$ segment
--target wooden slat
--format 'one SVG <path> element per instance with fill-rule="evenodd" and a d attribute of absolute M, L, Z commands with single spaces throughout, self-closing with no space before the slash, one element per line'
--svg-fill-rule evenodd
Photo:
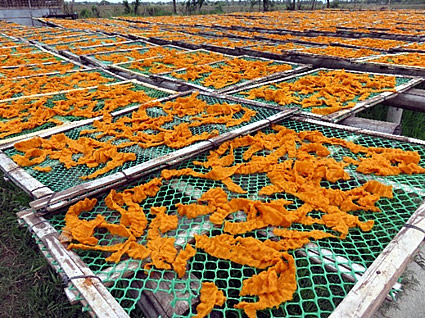
<path fill-rule="evenodd" d="M 81 269 L 81 264 L 77 264 L 73 258 L 57 239 L 58 234 L 54 228 L 42 218 L 38 217 L 31 211 L 19 214 L 19 217 L 24 220 L 31 229 L 48 249 L 59 265 L 81 294 L 98 317 L 129 317 L 128 315 L 103 285 L 95 276 L 91 270 L 87 267 Z"/>
<path fill-rule="evenodd" d="M 70 188 L 36 200 L 30 203 L 31 207 L 36 210 L 42 209 L 46 212 L 56 210 L 60 207 L 65 207 L 80 199 L 84 196 L 102 192 L 126 182 L 130 178 L 138 178 L 162 167 L 185 160 L 201 152 L 209 150 L 223 142 L 237 137 L 243 134 L 247 134 L 269 126 L 275 122 L 289 116 L 298 110 L 292 109 L 287 109 L 266 119 L 252 123 L 219 136 L 195 144 L 178 150 L 163 156 L 156 158 L 114 174 Z"/>
<path fill-rule="evenodd" d="M 190 287 L 191 288 L 182 293 L 183 292 L 169 293 L 163 290 L 170 290 L 175 274 L 171 272 L 164 272 L 162 275 L 158 272 L 153 272 L 149 278 L 144 275 L 139 276 L 139 279 L 136 284 L 140 288 L 144 287 L 140 280 L 145 280 L 146 287 L 151 289 L 160 288 L 164 291 L 158 291 L 149 295 L 149 299 L 157 309 L 159 308 L 163 313 L 163 317 L 173 317 L 175 314 L 183 316 L 196 301 L 198 297 L 192 297 L 192 303 L 190 304 L 185 301 L 176 300 L 174 307 L 170 305 L 175 299 L 175 297 L 180 298 L 189 298 L 188 294 L 193 293 L 193 291 L 198 290 L 200 285 L 200 280 L 193 276 L 190 278 L 186 275 L 181 280 L 191 280 Z M 141 305 L 143 312 L 148 313 L 155 308 L 150 308 L 151 303 L 144 304 L 142 299 Z M 158 288 L 155 283 L 150 280 L 152 279 L 159 279 L 163 278 Z M 153 318 L 158 316 L 149 315 Z"/>
<path fill-rule="evenodd" d="M 292 118 L 295 120 L 311 123 L 327 127 L 341 129 L 341 130 L 350 131 L 359 134 L 364 134 L 372 136 L 385 138 L 402 142 L 417 144 L 425 146 L 425 140 L 422 140 L 414 138 L 403 136 L 393 135 L 385 133 L 364 129 L 354 127 L 346 126 L 339 124 L 321 121 L 316 119 L 304 117 L 296 115 Z"/>
<path fill-rule="evenodd" d="M 386 295 L 403 271 L 418 249 L 425 237 L 425 204 L 422 204 L 420 208 L 416 211 L 396 236 L 376 259 L 331 315 L 330 318 L 349 317 L 360 317 L 364 318 L 371 317 L 383 301 Z"/>
<path fill-rule="evenodd" d="M 401 128 L 399 124 L 388 122 L 357 117 L 352 116 L 347 118 L 340 122 L 340 124 L 346 125 L 363 129 L 369 129 L 367 130 L 377 131 L 390 134 L 400 134 Z"/>
<path fill-rule="evenodd" d="M 54 259 L 47 250 L 47 248 L 39 240 L 36 244 L 47 261 L 57 274 L 65 281 L 66 277 L 65 272 L 61 271 L 61 267 L 54 261 Z M 75 286 L 70 281 L 64 289 L 65 294 L 69 301 L 72 306 L 79 303 L 84 307 L 88 306 L 87 301 L 83 298 L 78 299 L 79 292 L 74 288 L 71 289 L 71 286 Z M 96 316 L 93 311 L 86 312 L 93 318 L 97 317 Z M 22 219 L 19 219 L 18 222 L 23 223 Z"/>
<path fill-rule="evenodd" d="M 0 168 L 4 173 L 4 177 L 12 181 L 30 195 L 34 197 L 43 197 L 46 195 L 52 194 L 53 192 L 52 190 L 37 180 L 32 177 L 28 178 L 28 175 L 25 171 L 2 152 L 0 152 Z"/>
<path fill-rule="evenodd" d="M 352 282 L 355 282 L 360 279 L 363 274 L 366 270 L 366 268 L 360 264 L 355 263 L 351 262 L 346 258 L 340 255 L 331 256 L 334 254 L 332 251 L 322 248 L 317 245 L 313 243 L 309 243 L 302 249 L 295 252 L 304 257 L 308 256 L 314 262 L 318 264 L 323 264 L 329 271 L 336 272 L 341 272 L 342 277 Z M 400 283 L 396 282 L 392 287 L 396 291 L 401 290 L 402 286 Z M 387 293 L 386 298 L 388 300 L 392 300 L 391 296 Z"/>
<path fill-rule="evenodd" d="M 7 137 L 0 141 L 0 149 L 6 149 L 10 147 L 18 141 L 31 138 L 37 136 L 44 137 L 70 130 L 70 129 L 91 123 L 102 118 L 101 116 L 72 122 L 64 122 L 63 125 L 58 126 L 10 138 Z M 104 85 L 108 86 L 123 85 L 127 83 L 132 83 L 138 85 L 142 85 L 146 87 L 155 89 L 173 95 L 146 102 L 145 104 L 164 101 L 175 96 L 176 92 L 171 90 L 154 86 L 146 83 L 142 83 L 136 80 L 130 80 L 126 79 L 121 82 L 106 84 Z M 80 88 L 64 91 L 22 97 L 34 99 L 38 96 L 54 96 L 60 94 L 77 91 L 82 91 L 96 88 L 97 86 L 94 87 Z M 142 104 L 128 107 L 121 110 L 112 112 L 111 116 L 119 116 L 133 111 L 139 108 Z M 0 103 L 9 101 L 3 99 Z M 21 97 L 10 99 L 11 100 L 19 99 Z M 113 74 L 115 76 L 121 78 L 119 75 Z M 104 72 L 111 73 L 105 70 L 101 70 Z"/>
<path fill-rule="evenodd" d="M 306 71 L 312 67 L 311 65 L 296 64 L 289 62 L 285 62 L 289 64 L 296 65 L 298 66 L 298 68 L 281 72 L 276 73 L 250 80 L 247 80 L 243 82 L 219 89 L 211 88 L 196 84 L 176 78 L 170 78 L 165 75 L 172 73 L 170 72 L 157 77 L 161 78 L 164 81 L 170 81 L 173 83 L 181 83 L 182 87 L 187 86 L 203 91 L 220 93 L 224 93 L 241 89 L 256 84 L 274 80 L 280 78 L 286 77 L 290 75 L 301 73 Z M 273 61 L 262 57 L 256 57 L 260 60 L 267 61 Z M 225 61 L 217 61 L 212 63 L 208 64 L 214 66 L 212 65 Z M 173 71 L 176 72 L 185 70 L 187 69 L 181 69 Z M 247 57 L 249 56 L 242 56 L 239 58 Z M 284 62 L 278 61 L 282 63 L 286 63 Z"/>
<path fill-rule="evenodd" d="M 385 101 L 419 84 L 425 80 L 419 77 L 403 76 L 411 79 L 410 81 L 404 84 L 395 87 L 395 90 L 391 92 L 389 91 L 381 93 L 375 97 L 369 98 L 361 102 L 356 104 L 353 108 L 347 109 L 342 110 L 326 116 L 324 116 L 324 119 L 333 121 L 334 122 L 338 122 L 358 112 L 371 107 L 375 105 Z M 373 73 L 368 72 L 368 74 L 379 75 L 383 75 L 385 74 Z"/>
<path fill-rule="evenodd" d="M 425 90 L 421 89 L 415 89 L 413 88 L 386 101 L 385 104 L 408 110 L 420 112 L 425 112 Z"/>
<path fill-rule="evenodd" d="M 330 121 L 335 123 L 341 121 L 346 118 L 351 116 L 356 113 L 373 106 L 397 95 L 421 83 L 425 79 L 418 77 L 402 75 L 403 77 L 411 79 L 410 81 L 395 88 L 395 92 L 384 92 L 360 102 L 357 102 L 353 108 L 340 110 L 329 115 L 320 115 L 305 111 L 301 112 L 302 115 L 313 118 L 319 118 L 325 121 Z M 320 68 L 318 69 L 314 69 L 303 73 L 291 75 L 277 80 L 273 80 L 239 89 L 226 92 L 226 94 L 234 94 L 243 90 L 245 91 L 262 86 L 285 81 L 298 77 L 310 75 L 319 71 L 331 71 L 327 68 Z M 376 75 L 383 75 L 388 76 L 388 74 L 384 74 L 371 72 L 367 72 L 367 74 Z M 357 74 L 364 74 L 365 72 L 350 70 L 349 72 Z M 262 103 L 260 104 L 267 105 L 266 103 Z"/>

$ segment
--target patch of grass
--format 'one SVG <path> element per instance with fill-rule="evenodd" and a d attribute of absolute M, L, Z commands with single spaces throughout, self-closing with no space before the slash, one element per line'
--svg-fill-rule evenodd
<path fill-rule="evenodd" d="M 24 228 L 19 227 L 15 213 L 28 206 L 30 199 L 25 193 L 10 183 L 5 182 L 2 175 L 0 175 L 0 300 L 1 306 L 0 317 L 88 317 L 82 313 L 80 305 L 71 306 L 63 291 L 63 286 L 60 278 L 51 268 L 39 250 L 31 234 Z"/>
<path fill-rule="evenodd" d="M 406 136 L 412 137 L 425 140 L 425 113 L 421 113 L 412 111 L 404 110 L 402 120 L 402 134 Z"/>
<path fill-rule="evenodd" d="M 358 117 L 370 119 L 377 120 L 385 121 L 388 111 L 388 107 L 383 105 L 376 105 L 376 106 L 369 108 L 368 108 L 363 111 L 362 111 L 355 115 Z"/>

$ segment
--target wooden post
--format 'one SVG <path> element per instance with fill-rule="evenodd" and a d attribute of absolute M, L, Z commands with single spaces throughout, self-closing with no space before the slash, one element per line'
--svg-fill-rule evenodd
<path fill-rule="evenodd" d="M 421 112 L 425 112 L 425 90 L 412 88 L 392 98 L 385 101 L 385 105 L 393 106 L 396 108 L 401 108 L 409 110 Z"/>
<path fill-rule="evenodd" d="M 391 134 L 400 134 L 401 130 L 399 124 L 390 122 L 374 120 L 352 116 L 347 118 L 340 122 L 341 124 L 359 128 L 362 129 L 367 129 L 380 132 Z"/>
<path fill-rule="evenodd" d="M 393 107 L 389 107 L 388 110 L 388 112 L 386 120 L 393 123 L 400 124 L 402 119 L 403 109 L 401 108 Z"/>
<path fill-rule="evenodd" d="M 375 260 L 331 315 L 330 318 L 349 317 L 363 317 L 361 318 L 371 317 L 378 307 L 383 301 L 388 292 L 401 274 L 410 260 L 415 254 L 424 238 L 425 228 L 425 206 L 423 203 L 407 222 L 406 224 Z"/>
<path fill-rule="evenodd" d="M 34 26 L 34 21 L 32 15 L 32 11 L 31 0 L 28 0 L 28 8 L 30 16 L 32 26 Z"/>

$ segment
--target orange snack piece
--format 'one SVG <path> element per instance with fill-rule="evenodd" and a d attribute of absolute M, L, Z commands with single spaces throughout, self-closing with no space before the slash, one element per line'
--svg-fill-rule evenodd
<path fill-rule="evenodd" d="M 253 303 L 245 302 L 241 302 L 234 306 L 236 308 L 243 309 L 249 318 L 257 318 L 256 311 L 259 310 L 276 307 L 286 301 L 291 300 L 297 287 L 296 278 L 296 269 L 295 262 L 292 256 L 286 253 L 282 253 L 282 255 L 286 261 L 281 259 L 276 264 L 265 271 L 248 279 L 244 280 L 240 295 L 255 295 L 259 297 L 258 301 Z"/>
<path fill-rule="evenodd" d="M 121 215 L 120 223 L 126 227 L 128 227 L 132 234 L 137 237 L 142 235 L 147 225 L 147 220 L 144 212 L 138 203 L 140 203 L 149 196 L 152 197 L 156 195 L 162 183 L 162 179 L 155 178 L 147 183 L 124 191 L 123 193 L 118 193 L 114 190 L 112 190 L 105 199 L 105 203 L 110 209 L 118 211 Z M 121 207 L 124 203 L 129 208 L 126 210 Z"/>
<path fill-rule="evenodd" d="M 152 262 L 145 265 L 144 269 L 149 269 L 152 264 L 159 269 L 171 269 L 177 255 L 177 251 L 174 245 L 176 239 L 167 237 L 157 237 L 153 239 L 148 240 L 147 247 L 151 252 L 151 256 Z"/>
<path fill-rule="evenodd" d="M 250 80 L 267 76 L 276 73 L 290 70 L 293 68 L 288 64 L 273 65 L 271 61 L 252 61 L 241 58 L 235 58 L 225 61 L 217 67 L 215 67 L 208 65 L 203 65 L 189 66 L 184 73 L 179 73 L 173 72 L 172 76 L 176 78 L 180 78 L 187 81 L 191 81 L 204 76 L 206 77 L 200 82 L 206 87 L 213 87 L 216 89 L 220 89 L 239 82 L 242 80 Z"/>
<path fill-rule="evenodd" d="M 135 243 L 134 238 L 129 238 L 126 242 L 122 243 L 115 244 L 110 246 L 98 245 L 93 246 L 84 244 L 72 243 L 68 245 L 68 249 L 74 249 L 93 250 L 106 252 L 110 252 L 112 253 L 109 257 L 105 258 L 106 261 L 118 263 L 121 259 L 121 258 L 125 253 L 129 256 L 135 259 L 144 259 L 150 256 L 151 251 L 144 246 L 139 244 L 136 241 Z"/>
<path fill-rule="evenodd" d="M 312 113 L 327 115 L 339 110 L 354 107 L 355 103 L 354 101 L 358 96 L 358 101 L 362 101 L 368 98 L 373 94 L 388 91 L 394 91 L 396 84 L 396 77 L 392 76 L 374 75 L 354 73 L 348 72 L 344 70 L 334 70 L 330 71 L 320 71 L 315 74 L 306 75 L 297 79 L 293 82 L 282 82 L 275 84 L 271 84 L 241 92 L 242 95 L 247 95 L 247 99 L 262 99 L 266 101 L 273 101 L 278 104 L 284 106 L 293 104 L 298 105 L 302 108 L 311 108 Z M 303 98 L 299 95 L 308 95 Z M 332 46 L 332 50 L 337 49 Z"/>
<path fill-rule="evenodd" d="M 163 207 L 152 207 L 150 212 L 155 215 L 154 221 L 153 219 L 149 225 L 149 229 L 147 237 L 150 241 L 160 237 L 160 233 L 164 233 L 168 231 L 176 229 L 178 224 L 178 219 L 176 215 L 171 215 L 165 214 L 167 208 Z"/>
<path fill-rule="evenodd" d="M 281 253 L 272 248 L 267 246 L 262 242 L 254 238 L 248 237 L 249 238 L 236 237 L 226 234 L 222 234 L 214 237 L 209 237 L 205 235 L 195 235 L 196 247 L 202 249 L 209 254 L 217 258 L 228 259 L 239 264 L 251 266 L 258 268 L 263 269 L 276 264 L 279 261 Z"/>
<path fill-rule="evenodd" d="M 140 106 L 130 117 L 113 118 L 106 110 L 110 109 L 106 100 L 105 105 L 106 109 L 103 115 L 103 119 L 94 121 L 90 130 L 82 130 L 78 139 L 72 139 L 63 134 L 52 135 L 48 140 L 35 137 L 27 141 L 21 142 L 15 144 L 16 149 L 25 153 L 14 155 L 13 160 L 21 166 L 31 166 L 40 164 L 48 158 L 58 160 L 68 169 L 76 166 L 85 165 L 90 168 L 98 167 L 101 163 L 106 165 L 89 175 L 80 177 L 85 180 L 96 178 L 122 165 L 127 162 L 136 160 L 135 153 L 120 151 L 120 149 L 135 145 L 144 148 L 156 147 L 164 145 L 174 149 L 179 149 L 201 140 L 205 140 L 217 135 L 219 131 L 204 132 L 194 136 L 190 128 L 208 124 L 224 124 L 229 127 L 241 124 L 250 120 L 257 113 L 238 104 L 216 104 L 210 105 L 199 97 L 197 92 L 185 97 L 180 97 L 173 101 L 168 101 L 162 104 L 154 102 Z M 76 115 L 77 109 L 67 114 L 62 106 L 66 108 L 70 107 L 67 102 L 61 101 L 61 111 L 39 108 L 40 112 L 48 122 L 54 121 L 55 112 L 61 115 Z M 223 179 L 223 182 L 233 189 L 239 189 L 230 179 L 226 179 L 226 174 L 219 169 L 205 176 L 209 177 L 215 174 L 217 179 Z M 193 115 L 191 123 L 184 122 L 168 129 L 164 128 L 164 125 L 173 121 L 175 116 L 182 117 Z M 131 100 L 134 95 L 122 96 L 128 89 L 123 87 L 123 91 L 118 94 L 120 101 L 125 105 L 139 100 Z M 155 118 L 148 116 L 148 109 L 161 107 L 166 114 Z M 20 127 L 16 125 L 17 129 L 8 127 L 8 132 L 3 133 L 3 136 L 18 132 L 25 128 L 35 128 L 27 122 Z M 140 93 L 139 102 L 145 100 L 144 93 Z M 72 159 L 77 153 L 83 155 L 77 160 Z M 20 113 L 20 108 L 13 110 L 16 114 Z M 48 172 L 48 170 L 36 168 L 40 171 Z M 90 133 L 92 137 L 83 137 Z M 105 89 L 99 89 L 98 94 Z M 89 107 L 95 107 L 95 103 Z M 105 137 L 111 137 L 103 141 Z M 39 106 L 43 106 L 43 102 Z"/>
<path fill-rule="evenodd" d="M 79 219 L 79 215 L 83 212 L 90 211 L 96 205 L 97 201 L 96 199 L 89 199 L 87 198 L 83 200 L 70 207 L 65 217 L 65 226 L 62 235 L 70 240 L 75 239 L 84 244 L 94 245 L 97 244 L 97 239 L 93 237 L 94 229 L 104 222 L 104 218 L 100 215 L 99 215 L 93 220 L 88 221 Z"/>
<path fill-rule="evenodd" d="M 44 75 L 42 76 L 11 80 L 7 79 L 0 79 L 0 94 L 4 99 L 11 98 L 18 94 L 23 96 L 61 91 L 66 90 L 95 86 L 115 81 L 115 79 L 105 77 L 99 72 L 74 72 L 68 74 L 65 76 Z"/>
<path fill-rule="evenodd" d="M 332 56 L 351 59 L 365 57 L 369 56 L 378 55 L 381 53 L 379 51 L 375 51 L 368 49 L 360 48 L 362 49 L 357 49 L 349 48 L 334 46 L 328 46 L 324 48 L 302 48 L 300 51 L 304 53 L 308 53 L 318 55 Z"/>
<path fill-rule="evenodd" d="M 200 302 L 196 308 L 197 314 L 192 318 L 199 318 L 206 317 L 212 310 L 214 306 L 222 306 L 226 300 L 226 298 L 223 293 L 224 292 L 220 290 L 211 282 L 203 282 L 200 292 Z"/>
<path fill-rule="evenodd" d="M 52 169 L 52 167 L 48 166 L 43 167 L 39 166 L 32 168 L 37 171 L 44 172 L 50 172 Z"/>
<path fill-rule="evenodd" d="M 291 230 L 284 228 L 275 228 L 272 233 L 280 237 L 280 241 L 273 241 L 269 240 L 265 241 L 265 244 L 278 250 L 286 251 L 296 249 L 301 247 L 309 243 L 311 238 L 317 240 L 327 238 L 337 238 L 332 234 L 317 230 L 314 230 L 306 232 Z"/>
<path fill-rule="evenodd" d="M 369 148 L 366 152 L 366 158 L 360 158 L 357 160 L 347 159 L 348 162 L 358 166 L 356 171 L 366 174 L 374 173 L 376 175 L 384 176 L 393 175 L 397 175 L 401 173 L 414 174 L 425 173 L 425 168 L 421 167 L 418 165 L 420 158 L 419 154 L 417 152 L 409 151 L 404 151 L 400 149 Z"/>
<path fill-rule="evenodd" d="M 66 100 L 50 100 L 54 107 L 48 107 L 49 97 L 45 96 L 39 98 L 35 100 L 31 98 L 18 99 L 0 104 L 0 117 L 7 119 L 7 121 L 0 122 L 0 138 L 4 138 L 16 134 L 39 127 L 46 124 L 52 124 L 55 126 L 63 124 L 63 120 L 58 118 L 58 116 L 69 116 L 85 118 L 94 118 L 114 111 L 127 106 L 132 103 L 144 104 L 154 99 L 147 95 L 142 91 L 137 92 L 133 90 L 134 84 L 129 83 L 108 86 L 104 85 L 99 85 L 95 91 L 85 90 L 72 91 L 65 94 Z M 100 110 L 95 108 L 97 108 L 100 100 L 104 101 L 103 106 Z M 86 85 L 90 85 L 89 81 Z"/>
<path fill-rule="evenodd" d="M 213 52 L 196 51 L 194 52 L 182 52 L 167 50 L 169 51 L 163 52 L 163 56 L 146 59 L 135 61 L 129 64 L 128 68 L 131 70 L 148 71 L 149 73 L 158 74 L 168 72 L 179 69 L 187 67 L 189 65 L 202 65 L 221 60 L 225 57 L 222 54 Z"/>
<path fill-rule="evenodd" d="M 417 53 L 403 53 L 405 54 L 397 55 L 391 55 L 379 57 L 369 60 L 368 61 L 368 62 L 377 63 L 392 64 L 397 65 L 403 65 L 419 67 L 425 67 L 425 54 Z"/>
<path fill-rule="evenodd" d="M 188 260 L 196 254 L 196 250 L 188 243 L 182 250 L 175 246 L 175 237 L 167 237 L 166 232 L 177 229 L 179 224 L 178 216 L 186 218 L 203 218 L 215 225 L 225 225 L 221 228 L 224 233 L 211 237 L 205 234 L 195 235 L 195 247 L 214 257 L 263 270 L 256 275 L 244 280 L 240 296 L 250 295 L 259 297 L 255 302 L 242 301 L 234 307 L 245 311 L 248 317 L 255 317 L 258 310 L 276 307 L 292 298 L 297 287 L 295 261 L 288 251 L 303 247 L 312 240 L 327 239 L 344 239 L 354 227 L 366 232 L 373 228 L 374 220 L 362 220 L 361 211 L 380 212 L 376 203 L 383 197 L 391 199 L 393 195 L 393 187 L 374 180 L 366 181 L 353 180 L 359 184 L 342 190 L 322 185 L 352 179 L 346 168 L 350 163 L 365 170 L 367 162 L 380 163 L 379 167 L 372 166 L 365 173 L 390 173 L 421 173 L 425 169 L 419 166 L 421 158 L 418 152 L 362 146 L 342 139 L 325 137 L 320 131 L 306 131 L 296 132 L 281 126 L 273 126 L 273 132 L 267 134 L 259 132 L 251 136 L 242 136 L 223 143 L 216 149 L 210 152 L 205 161 L 194 161 L 194 169 L 163 170 L 160 177 L 121 193 L 112 190 L 105 201 L 109 208 L 118 211 L 121 215 L 120 224 L 110 224 L 98 216 L 88 224 L 79 221 L 79 211 L 92 208 L 93 203 L 86 201 L 71 210 L 68 224 L 75 224 L 77 230 L 84 229 L 84 234 L 76 230 L 74 239 L 82 244 L 74 243 L 69 247 L 98 250 L 112 253 L 106 260 L 118 262 L 126 253 L 129 257 L 144 259 L 150 256 L 152 260 L 144 268 L 173 269 L 180 278 L 184 277 Z M 183 176 L 219 180 L 228 188 L 214 187 L 205 192 L 195 201 L 187 204 L 178 203 L 169 210 L 179 214 L 169 215 L 166 207 L 151 207 L 151 214 L 156 216 L 149 223 L 140 204 L 146 197 L 158 195 L 161 184 L 174 184 L 174 179 Z M 258 193 L 251 193 L 252 189 L 245 190 L 233 181 L 241 175 L 260 174 L 269 181 Z M 106 228 L 111 234 L 127 238 L 124 242 L 105 247 L 97 245 L 92 234 L 96 227 Z M 201 303 L 197 309 L 198 315 L 207 315 L 216 304 L 222 305 L 225 301 L 224 296 L 215 301 L 219 289 L 210 285 L 209 297 L 201 295 Z M 273 231 L 271 239 L 260 240 L 249 235 L 245 237 L 235 236 L 265 227 L 268 234 Z M 185 110 L 179 109 L 177 105 L 167 104 L 175 117 L 185 112 L 197 114 L 196 106 L 185 105 Z M 21 142 L 17 147 L 23 152 L 43 144 L 42 138 Z M 306 225 L 320 224 L 325 230 L 300 231 L 292 230 L 291 226 L 296 223 Z M 331 157 L 336 147 L 343 147 L 345 152 L 352 151 L 351 156 L 338 161 Z M 297 208 L 293 207 L 294 201 L 259 197 L 285 193 L 296 197 Z M 136 242 L 148 226 L 147 245 L 142 245 Z M 58 136 L 54 143 L 48 144 L 50 148 L 58 147 L 67 140 Z M 262 200 L 252 200 L 253 195 Z M 72 232 L 73 228 L 68 226 L 67 231 Z M 308 215 L 315 210 L 316 216 Z M 249 193 L 241 195 L 245 191 Z"/>
<path fill-rule="evenodd" d="M 365 190 L 371 193 L 379 195 L 380 197 L 384 197 L 392 199 L 393 197 L 392 186 L 387 186 L 379 182 L 374 180 L 370 180 L 363 186 Z"/>
<path fill-rule="evenodd" d="M 173 266 L 173 270 L 177 273 L 178 277 L 181 278 L 183 277 L 186 271 L 186 265 L 188 260 L 193 257 L 196 253 L 196 249 L 195 249 L 189 244 L 187 244 L 185 249 L 180 251 L 179 253 L 175 259 L 172 265 Z"/>

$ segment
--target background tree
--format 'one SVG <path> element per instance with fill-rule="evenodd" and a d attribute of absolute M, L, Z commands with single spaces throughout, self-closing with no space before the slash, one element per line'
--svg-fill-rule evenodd
<path fill-rule="evenodd" d="M 255 6 L 257 1 L 255 0 L 250 0 L 250 11 L 253 11 L 254 7 Z"/>
<path fill-rule="evenodd" d="M 129 6 L 128 0 L 123 0 L 124 12 L 126 14 L 130 14 L 132 10 L 131 9 L 130 4 Z"/>
<path fill-rule="evenodd" d="M 86 8 L 85 8 L 81 10 L 79 16 L 81 18 L 90 18 L 91 16 L 91 15 L 90 11 Z"/>
<path fill-rule="evenodd" d="M 134 4 L 133 2 L 134 8 L 134 14 L 137 15 L 138 15 L 138 11 L 140 4 L 140 0 L 135 0 Z"/>
<path fill-rule="evenodd" d="M 98 8 L 96 7 L 98 6 L 93 5 L 91 8 L 92 13 L 94 17 L 98 18 L 100 17 L 100 13 Z"/>
<path fill-rule="evenodd" d="M 186 9 L 189 14 L 191 14 L 197 10 L 197 9 L 200 10 L 205 2 L 205 0 L 187 0 L 186 3 Z"/>
<path fill-rule="evenodd" d="M 206 1 L 207 0 L 197 0 L 197 4 L 199 11 L 201 9 L 203 5 Z"/>
<path fill-rule="evenodd" d="M 177 14 L 177 9 L 176 0 L 173 0 L 173 13 L 176 14 Z"/>

